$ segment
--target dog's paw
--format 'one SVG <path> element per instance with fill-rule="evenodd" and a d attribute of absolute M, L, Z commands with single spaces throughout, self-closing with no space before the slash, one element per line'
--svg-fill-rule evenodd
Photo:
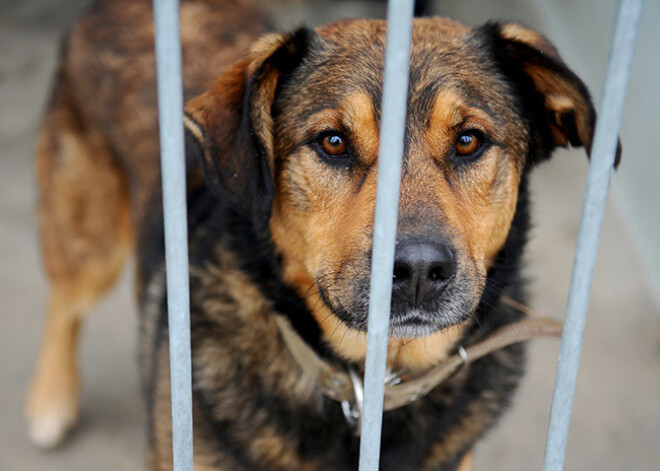
<path fill-rule="evenodd" d="M 37 417 L 29 419 L 29 436 L 33 443 L 39 447 L 45 449 L 49 449 L 53 448 L 62 442 L 67 432 L 75 422 L 76 418 L 65 411 L 51 411 L 50 413 Z"/>
<path fill-rule="evenodd" d="M 30 392 L 27 406 L 28 430 L 29 436 L 33 443 L 44 450 L 53 448 L 62 442 L 67 433 L 76 422 L 78 417 L 78 399 L 77 388 L 69 388 L 65 391 L 60 390 L 56 393 L 55 388 L 48 389 L 33 387 Z"/>

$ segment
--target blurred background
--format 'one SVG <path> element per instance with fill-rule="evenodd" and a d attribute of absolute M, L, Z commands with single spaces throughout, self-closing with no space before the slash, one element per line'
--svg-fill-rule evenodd
<path fill-rule="evenodd" d="M 34 213 L 36 198 L 33 170 L 33 149 L 40 116 L 47 98 L 61 38 L 66 29 L 91 2 L 78 0 L 0 0 L 0 467 L 3 471 L 62 470 L 139 470 L 145 468 L 145 415 L 138 384 L 136 311 L 133 300 L 131 268 L 116 289 L 86 322 L 80 353 L 83 382 L 81 420 L 65 444 L 52 452 L 41 452 L 29 444 L 23 410 L 24 398 L 37 352 L 44 315 L 46 288 L 40 264 Z M 613 179 L 594 282 L 567 454 L 565 470 L 657 470 L 660 462 L 660 309 L 660 123 L 658 116 L 660 72 L 660 2 L 647 0 L 638 37 L 622 130 L 623 162 Z M 430 14 L 447 16 L 473 26 L 491 19 L 515 20 L 550 37 L 570 67 L 588 84 L 597 106 L 600 100 L 616 6 L 615 0 L 429 0 Z M 544 314 L 563 317 L 588 165 L 584 152 L 560 150 L 552 161 L 536 169 L 532 182 L 534 227 L 527 255 L 532 308 Z M 528 373 L 509 413 L 478 447 L 474 471 L 541 470 L 559 341 L 538 340 L 531 342 Z M 384 3 L 372 1 L 288 1 L 276 8 L 277 23 L 285 30 L 304 24 L 317 25 L 346 16 L 385 17 Z"/>

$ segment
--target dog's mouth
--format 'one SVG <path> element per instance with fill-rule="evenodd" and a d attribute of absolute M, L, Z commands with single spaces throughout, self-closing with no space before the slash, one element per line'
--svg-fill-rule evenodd
<path fill-rule="evenodd" d="M 457 312 L 453 309 L 447 308 L 435 311 L 430 311 L 423 309 L 413 308 L 404 311 L 393 309 L 390 319 L 390 336 L 396 338 L 415 338 L 427 336 L 457 325 L 464 323 L 472 315 L 472 310 Z"/>
<path fill-rule="evenodd" d="M 451 327 L 465 323 L 472 315 L 480 299 L 481 289 L 477 289 L 473 286 L 467 289 L 463 285 L 459 280 L 454 280 L 437 298 L 428 300 L 425 304 L 416 306 L 404 299 L 394 290 L 392 294 L 390 317 L 390 328 L 389 335 L 393 338 L 418 338 L 431 335 Z M 317 281 L 317 286 L 320 298 L 323 303 L 343 324 L 352 329 L 363 332 L 367 331 L 369 304 L 369 285 L 368 280 L 347 287 L 345 291 L 334 289 L 330 290 L 324 287 L 322 283 Z M 342 291 L 341 297 L 337 294 Z"/>

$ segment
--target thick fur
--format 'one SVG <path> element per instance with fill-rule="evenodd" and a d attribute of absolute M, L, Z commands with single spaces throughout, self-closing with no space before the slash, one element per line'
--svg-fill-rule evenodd
<path fill-rule="evenodd" d="M 356 468 L 358 444 L 337 403 L 326 398 L 293 360 L 276 327 L 274 315 L 286 315 L 302 337 L 328 361 L 361 369 L 364 353 L 385 32 L 384 22 L 361 20 L 339 22 L 313 30 L 265 35 L 270 24 L 247 0 L 183 2 L 182 13 L 188 181 L 195 442 L 196 470 L 344 470 Z M 546 38 L 514 24 L 490 24 L 471 29 L 442 18 L 415 19 L 397 243 L 422 241 L 449 247 L 455 271 L 437 296 L 417 304 L 394 288 L 388 367 L 420 372 L 520 316 L 499 301 L 503 294 L 524 300 L 519 271 L 529 223 L 527 179 L 533 165 L 548 158 L 555 146 L 590 145 L 595 116 L 586 87 L 564 64 Z M 52 290 L 48 325 L 28 404 L 34 440 L 47 446 L 58 442 L 77 416 L 78 377 L 74 359 L 78 327 L 83 316 L 112 284 L 132 246 L 137 250 L 140 315 L 140 363 L 149 418 L 149 470 L 171 469 L 168 342 L 153 48 L 150 1 L 100 1 L 70 32 L 38 146 L 42 248 Z M 515 345 L 482 358 L 412 405 L 384 414 L 381 470 L 467 470 L 474 443 L 491 427 L 509 403 L 523 370 L 523 348 Z M 456 153 L 458 135 L 474 128 L 483 147 L 468 158 Z M 325 153 L 322 140 L 330 131 L 347 142 L 347 150 L 338 157 Z"/>

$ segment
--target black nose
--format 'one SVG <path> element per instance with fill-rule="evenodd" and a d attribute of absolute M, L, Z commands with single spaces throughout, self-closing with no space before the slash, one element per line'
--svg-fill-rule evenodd
<path fill-rule="evenodd" d="M 447 245 L 435 242 L 423 241 L 410 241 L 400 243 L 396 248 L 393 276 L 393 294 L 410 302 L 414 307 L 418 307 L 441 294 L 455 274 L 455 262 L 453 252 Z"/>

